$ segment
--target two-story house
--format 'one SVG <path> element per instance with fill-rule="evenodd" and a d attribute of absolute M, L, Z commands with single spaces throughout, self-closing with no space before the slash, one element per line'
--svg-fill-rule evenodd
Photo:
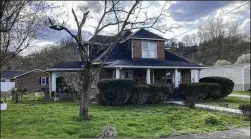
<path fill-rule="evenodd" d="M 191 70 L 199 70 L 207 67 L 196 64 L 190 62 L 173 54 L 165 49 L 165 42 L 168 40 L 142 28 L 135 32 L 126 31 L 124 34 L 125 39 L 119 43 L 115 44 L 114 48 L 111 52 L 105 64 L 100 73 L 96 75 L 96 80 L 107 79 L 112 78 L 121 79 L 129 78 L 135 80 L 139 84 L 173 84 L 176 88 L 181 83 L 191 83 Z M 63 62 L 55 65 L 47 69 L 51 76 L 50 77 L 51 82 L 50 89 L 52 91 L 56 91 L 55 84 L 56 79 L 55 72 L 68 72 L 82 70 L 84 65 L 81 65 L 81 61 L 74 61 L 70 62 Z M 102 49 L 99 51 L 95 50 L 96 52 L 94 61 L 93 65 L 98 65 L 105 58 L 107 45 L 114 38 L 107 36 L 97 36 L 95 44 L 102 46 Z M 97 90 L 96 83 L 92 86 Z M 198 81 L 200 72 L 198 74 L 196 81 Z M 89 42 L 93 41 L 91 38 Z"/>

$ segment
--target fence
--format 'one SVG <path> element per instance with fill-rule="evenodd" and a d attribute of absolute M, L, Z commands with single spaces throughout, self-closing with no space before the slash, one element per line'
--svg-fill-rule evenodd
<path fill-rule="evenodd" d="M 1 92 L 6 92 L 11 91 L 12 88 L 15 88 L 15 82 L 1 82 Z"/>

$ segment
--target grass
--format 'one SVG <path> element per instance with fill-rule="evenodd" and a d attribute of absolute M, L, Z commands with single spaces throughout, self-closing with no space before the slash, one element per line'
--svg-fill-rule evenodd
<path fill-rule="evenodd" d="M 250 99 L 248 98 L 230 97 L 227 97 L 221 100 L 219 100 L 207 102 L 203 103 L 206 104 L 213 105 L 213 106 L 228 107 L 226 106 L 224 105 L 227 104 L 228 104 L 229 109 L 230 108 L 238 109 L 238 107 L 242 104 L 250 104 Z"/>
<path fill-rule="evenodd" d="M 245 95 L 251 96 L 250 95 L 250 91 L 233 91 L 232 94 Z"/>
<path fill-rule="evenodd" d="M 137 106 L 127 106 L 115 107 L 109 106 L 91 105 L 89 108 L 89 113 L 92 119 L 85 121 L 78 121 L 78 112 L 79 108 L 78 105 L 72 102 L 55 102 L 43 101 L 41 97 L 38 99 L 33 99 L 24 101 L 19 104 L 14 104 L 8 101 L 8 109 L 1 112 L 1 136 L 5 138 L 82 138 L 87 137 L 92 138 L 102 131 L 102 128 L 107 125 L 115 127 L 119 137 L 134 137 L 141 138 L 164 137 L 187 134 L 196 133 L 211 132 L 221 130 L 225 130 L 229 128 L 237 127 L 250 126 L 249 122 L 242 116 L 233 115 L 200 109 L 192 109 L 182 106 L 169 105 L 165 104 Z M 205 124 L 201 117 L 206 114 L 215 114 L 223 123 L 214 126 Z"/>

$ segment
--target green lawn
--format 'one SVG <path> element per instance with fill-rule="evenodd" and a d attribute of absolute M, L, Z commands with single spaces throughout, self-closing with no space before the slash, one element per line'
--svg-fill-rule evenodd
<path fill-rule="evenodd" d="M 232 94 L 245 95 L 246 95 L 250 96 L 250 92 L 248 91 L 233 91 Z"/>
<path fill-rule="evenodd" d="M 238 107 L 242 104 L 250 104 L 250 99 L 248 98 L 230 97 L 227 97 L 221 100 L 219 100 L 207 102 L 203 103 L 205 104 L 209 104 L 215 106 L 227 107 L 226 105 L 223 104 L 228 104 L 229 109 L 230 108 L 238 109 Z"/>
<path fill-rule="evenodd" d="M 151 138 L 152 137 L 163 137 L 194 133 L 212 132 L 219 130 L 225 130 L 234 127 L 238 127 L 249 126 L 249 121 L 246 121 L 244 117 L 199 109 L 191 109 L 183 106 L 167 105 L 168 104 L 158 105 L 130 106 L 118 107 L 107 106 L 91 105 L 89 110 L 92 119 L 87 121 L 78 122 L 78 112 L 79 108 L 78 105 L 72 102 L 52 102 L 35 100 L 31 100 L 18 104 L 8 103 L 8 111 L 1 111 L 1 136 L 4 138 L 49 138 L 47 137 L 56 138 L 75 138 L 94 137 L 101 132 L 103 126 L 108 125 L 114 126 L 117 130 L 119 137 L 136 137 L 140 138 L 145 137 Z M 223 123 L 214 126 L 205 124 L 202 118 L 204 114 L 209 114 L 212 113 L 218 116 Z"/>

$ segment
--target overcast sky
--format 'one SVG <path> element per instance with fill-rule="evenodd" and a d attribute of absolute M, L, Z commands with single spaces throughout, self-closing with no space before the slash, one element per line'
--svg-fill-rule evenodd
<path fill-rule="evenodd" d="M 172 1 L 171 3 L 167 4 L 165 8 L 165 12 L 171 13 L 174 15 L 165 21 L 168 25 L 182 25 L 182 28 L 172 30 L 172 32 L 167 32 L 166 34 L 162 34 L 165 38 L 169 39 L 182 33 L 197 26 L 206 22 L 210 18 L 214 18 L 235 8 L 249 1 L 177 1 L 179 2 Z M 59 18 L 56 19 L 59 21 L 65 20 L 68 26 L 72 31 L 76 30 L 76 26 L 73 18 L 71 12 L 71 7 L 75 8 L 82 3 L 79 1 L 54 1 L 53 3 L 62 7 L 54 9 L 48 12 L 48 16 L 60 14 Z M 246 4 L 245 6 L 241 7 L 230 13 L 222 16 L 224 22 L 231 21 L 238 21 L 243 31 L 244 31 L 250 34 L 250 4 Z M 32 47 L 25 52 L 29 51 L 33 51 L 36 46 L 36 50 L 38 50 L 56 43 L 65 38 L 70 36 L 66 32 L 62 31 L 58 32 L 59 31 L 53 31 L 45 37 L 37 39 L 33 42 L 34 47 Z M 151 8 L 147 10 L 152 14 L 158 13 L 158 10 L 162 7 L 165 2 L 161 1 L 143 1 L 146 5 L 150 3 L 152 4 Z M 88 27 L 95 24 L 95 20 L 87 20 L 87 25 L 84 29 L 84 37 L 87 41 L 90 38 L 94 28 Z M 91 6 L 94 12 L 98 12 L 100 11 L 99 7 L 92 3 L 87 4 Z M 180 40 L 185 34 L 175 38 Z M 130 5 L 130 1 L 126 2 L 125 1 L 125 5 Z M 194 33 L 198 30 L 194 30 L 188 33 Z"/>

